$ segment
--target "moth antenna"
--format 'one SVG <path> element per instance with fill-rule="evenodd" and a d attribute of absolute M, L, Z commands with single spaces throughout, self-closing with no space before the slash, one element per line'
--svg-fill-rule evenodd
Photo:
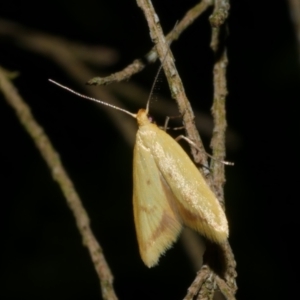
<path fill-rule="evenodd" d="M 169 50 L 169 47 L 168 49 L 164 56 L 160 66 L 157 72 L 152 85 L 148 98 L 146 106 L 146 112 L 148 115 L 149 109 L 150 101 L 153 94 L 153 93 L 155 86 L 155 85 L 157 81 L 161 71 L 166 58 Z"/>
<path fill-rule="evenodd" d="M 154 88 L 158 78 L 163 66 L 165 60 L 168 52 L 169 50 L 169 46 L 168 49 L 165 54 L 162 61 L 160 66 L 155 77 L 149 94 L 146 106 L 146 112 L 148 115 L 150 102 L 154 89 Z M 174 26 L 173 31 L 176 29 L 178 22 L 178 20 L 177 20 Z"/>
<path fill-rule="evenodd" d="M 181 139 L 183 139 L 196 149 L 198 149 L 199 151 L 199 149 L 195 143 L 191 140 L 183 135 L 178 136 L 175 140 L 178 142 Z M 217 158 L 216 158 L 208 153 L 206 151 L 206 155 L 215 161 L 217 161 L 222 163 L 225 164 L 223 165 L 234 166 L 234 163 L 233 162 L 223 161 L 225 160 L 220 160 Z"/>
<path fill-rule="evenodd" d="M 167 53 L 166 53 L 162 62 L 157 72 L 152 85 L 148 98 L 146 106 L 146 112 L 148 115 L 149 109 L 150 101 L 153 94 L 153 93 L 155 86 L 156 83 L 162 69 L 164 61 L 166 57 Z"/>
<path fill-rule="evenodd" d="M 120 108 L 116 106 L 100 100 L 92 97 L 90 97 L 86 95 L 80 94 L 80 93 L 75 91 L 70 88 L 59 83 L 51 79 L 48 79 L 50 82 L 72 93 L 82 98 L 99 103 L 101 104 L 112 108 L 123 112 L 135 118 L 137 117 L 137 115 L 130 112 L 124 109 Z"/>

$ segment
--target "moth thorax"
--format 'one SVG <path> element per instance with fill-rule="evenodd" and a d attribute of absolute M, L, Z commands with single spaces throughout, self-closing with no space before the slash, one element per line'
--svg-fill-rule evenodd
<path fill-rule="evenodd" d="M 147 112 L 145 109 L 140 109 L 137 114 L 136 118 L 137 118 L 138 125 L 141 126 L 146 125 L 150 123 L 151 123 L 151 122 L 148 117 Z"/>

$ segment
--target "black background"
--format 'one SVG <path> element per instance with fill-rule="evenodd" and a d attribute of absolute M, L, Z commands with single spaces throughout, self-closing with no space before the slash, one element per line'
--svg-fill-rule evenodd
<path fill-rule="evenodd" d="M 229 59 L 228 77 L 229 93 L 227 107 L 229 129 L 237 136 L 238 146 L 228 147 L 228 159 L 235 162 L 235 167 L 227 168 L 226 199 L 227 213 L 230 225 L 230 240 L 238 265 L 238 299 L 288 299 L 297 292 L 296 275 L 298 259 L 299 213 L 297 205 L 299 198 L 297 190 L 299 151 L 299 108 L 296 101 L 300 99 L 299 58 L 297 51 L 296 37 L 289 13 L 288 1 L 250 1 L 232 1 L 229 22 L 230 35 L 227 42 Z M 20 71 L 20 77 L 15 80 L 15 85 L 54 144 L 83 201 L 92 221 L 92 227 L 115 276 L 115 288 L 120 299 L 182 299 L 195 275 L 180 242 L 161 259 L 159 266 L 149 270 L 143 265 L 138 253 L 134 229 L 131 200 L 132 186 L 132 150 L 104 113 L 89 102 L 76 98 L 48 83 L 47 78 L 53 78 L 76 89 L 81 90 L 51 59 L 21 48 L 17 42 L 0 37 L 0 64 L 7 69 Z M 1 163 L 1 280 L 0 299 L 99 299 L 99 283 L 86 249 L 83 247 L 72 216 L 58 187 L 52 180 L 50 173 L 31 140 L 20 125 L 13 111 L 6 103 L 1 95 L 0 107 Z M 118 1 L 19 1 L 12 0 L 0 3 L 0 16 L 38 30 L 91 45 L 105 45 L 116 49 L 121 57 L 118 64 L 104 71 L 108 74 L 120 69 L 147 52 L 152 46 L 146 22 L 141 11 L 134 0 Z M 208 22 L 209 10 L 191 26 L 172 47 L 177 66 L 193 108 L 209 114 L 212 96 L 212 54 L 209 48 L 210 28 Z M 165 33 L 170 31 L 187 10 L 198 2 L 190 0 L 153 1 Z M 158 63 L 130 79 L 146 89 L 150 89 Z M 140 107 L 133 107 L 134 112 Z"/>

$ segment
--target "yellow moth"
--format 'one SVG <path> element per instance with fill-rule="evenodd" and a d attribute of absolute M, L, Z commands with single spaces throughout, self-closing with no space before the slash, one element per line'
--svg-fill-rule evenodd
<path fill-rule="evenodd" d="M 146 109 L 141 109 L 135 114 L 96 99 L 78 93 L 50 79 L 53 83 L 79 96 L 102 104 L 124 112 L 137 119 L 138 127 L 134 149 L 133 168 L 133 204 L 135 225 L 140 255 L 146 266 L 151 267 L 157 264 L 160 256 L 177 240 L 182 228 L 186 226 L 193 229 L 214 242 L 221 243 L 228 238 L 228 226 L 225 214 L 216 197 L 197 168 L 183 149 L 171 136 L 151 122 L 148 116 L 149 100 Z"/>

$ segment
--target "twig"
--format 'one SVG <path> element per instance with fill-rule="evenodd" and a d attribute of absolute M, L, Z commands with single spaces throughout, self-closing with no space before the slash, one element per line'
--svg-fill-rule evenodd
<path fill-rule="evenodd" d="M 224 23 L 228 15 L 229 9 L 229 2 L 222 0 L 216 0 L 213 13 L 210 18 L 212 29 L 211 47 L 215 54 L 215 61 L 213 73 L 214 87 L 214 96 L 212 110 L 214 121 L 213 138 L 212 136 L 211 146 L 213 150 L 213 154 L 216 160 L 212 160 L 213 188 L 224 209 L 224 195 L 223 188 L 225 181 L 224 166 L 220 161 L 225 160 L 225 144 L 226 116 L 226 112 L 225 105 L 227 93 L 226 78 L 227 57 L 226 53 L 226 49 L 220 42 L 221 27 Z M 199 292 L 197 299 L 212 299 L 217 286 L 222 294 L 229 300 L 233 300 L 237 289 L 235 278 L 236 278 L 236 263 L 230 246 L 228 241 L 220 246 L 224 254 L 225 264 L 226 267 L 224 276 L 225 280 L 214 273 L 208 266 L 204 266 L 198 273 L 196 279 L 192 285 L 194 288 L 197 282 L 197 277 L 206 278 L 204 281 L 201 281 L 201 286 L 191 290 Z M 215 287 L 213 283 L 217 283 Z"/>
<path fill-rule="evenodd" d="M 212 14 L 209 18 L 212 30 L 212 36 L 210 46 L 215 53 L 216 56 L 218 51 L 219 47 L 220 32 L 221 28 L 224 28 L 223 24 L 224 24 L 229 14 L 230 4 L 229 5 L 229 0 L 215 0 L 214 9 L 213 13 Z"/>
<path fill-rule="evenodd" d="M 223 207 L 224 209 L 224 193 L 225 173 L 224 166 L 220 161 L 225 160 L 225 133 L 227 124 L 226 121 L 226 108 L 225 106 L 227 93 L 226 70 L 228 62 L 226 50 L 221 40 L 221 29 L 224 29 L 224 23 L 228 15 L 229 5 L 229 1 L 220 0 L 216 0 L 214 10 L 212 15 L 210 18 L 212 29 L 211 47 L 215 55 L 215 60 L 213 72 L 214 91 L 213 100 L 212 113 L 214 120 L 214 124 L 213 135 L 211 145 L 213 152 L 213 156 L 217 159 L 212 161 L 211 165 L 213 177 L 213 185 L 214 191 Z M 235 270 L 236 263 L 228 240 L 225 244 L 221 245 L 222 250 L 224 254 L 226 268 L 224 276 L 226 283 L 221 281 L 224 279 L 219 278 L 219 283 L 222 282 L 222 287 L 227 286 L 231 291 L 232 297 L 227 299 L 234 299 L 237 288 L 235 279 L 237 275 Z M 219 286 L 220 290 L 225 292 L 227 291 Z"/>
<path fill-rule="evenodd" d="M 212 112 L 214 123 L 213 134 L 211 142 L 211 146 L 215 160 L 211 160 L 211 166 L 213 177 L 213 183 L 216 195 L 224 208 L 224 194 L 225 172 L 224 164 L 222 162 L 225 158 L 226 154 L 225 141 L 225 134 L 227 125 L 226 118 L 226 109 L 225 105 L 226 101 L 226 97 L 228 93 L 226 79 L 226 71 L 228 62 L 226 48 L 221 49 L 222 53 L 218 56 L 220 30 L 216 28 L 212 32 L 212 39 L 211 46 L 215 54 L 215 61 L 213 71 L 213 82 L 214 86 L 213 103 L 211 110 Z"/>
<path fill-rule="evenodd" d="M 209 19 L 212 27 L 215 28 L 219 29 L 225 22 L 226 21 L 229 14 L 230 4 L 229 5 L 229 0 L 215 0 L 214 3 L 214 11 L 212 15 L 211 15 Z"/>
<path fill-rule="evenodd" d="M 87 82 L 87 84 L 94 85 L 106 85 L 110 84 L 114 82 L 119 82 L 124 80 L 128 80 L 133 75 L 143 70 L 146 66 L 145 61 L 148 63 L 153 63 L 157 60 L 157 56 L 156 47 L 154 47 L 144 56 L 144 60 L 140 59 L 136 59 L 129 65 L 124 69 L 109 76 L 105 77 L 97 77 L 93 78 Z M 208 7 L 212 5 L 213 0 L 205 0 L 201 1 L 187 12 L 180 22 L 176 26 L 175 30 L 173 30 L 167 34 L 166 39 L 169 45 L 174 41 L 178 39 L 185 29 L 193 23 Z"/>
<path fill-rule="evenodd" d="M 53 147 L 49 139 L 40 125 L 36 121 L 31 113 L 30 109 L 17 92 L 15 88 L 6 77 L 2 68 L 0 68 L 0 87 L 7 101 L 15 111 L 19 120 L 33 140 L 52 173 L 53 178 L 57 181 L 67 201 L 67 203 L 73 214 L 79 231 L 82 237 L 83 243 L 88 249 L 96 271 L 98 275 L 100 282 L 103 299 L 110 300 L 117 300 L 113 287 L 113 277 L 106 261 L 101 247 L 94 236 L 90 226 L 90 222 L 87 214 L 75 189 L 71 180 L 65 170 L 60 160 L 59 156 Z"/>
<path fill-rule="evenodd" d="M 191 285 L 188 289 L 188 293 L 187 294 L 183 300 L 190 300 L 194 298 L 199 292 L 204 282 L 206 281 L 210 274 L 210 270 L 207 266 L 203 266 L 199 272 L 198 272 L 196 277 Z"/>
<path fill-rule="evenodd" d="M 235 295 L 237 288 L 236 279 L 237 275 L 236 268 L 236 263 L 232 250 L 228 241 L 226 243 L 221 246 L 222 250 L 224 254 L 226 268 L 224 276 L 226 284 L 231 290 L 232 295 Z"/>
<path fill-rule="evenodd" d="M 197 300 L 213 300 L 215 295 L 216 286 L 215 281 L 216 275 L 212 272 L 210 272 L 202 286 L 200 290 L 198 295 Z"/>
<path fill-rule="evenodd" d="M 196 163 L 200 163 L 204 165 L 207 165 L 206 153 L 197 130 L 194 123 L 194 115 L 189 102 L 185 94 L 184 88 L 180 77 L 177 71 L 171 51 L 160 26 L 159 19 L 155 12 L 151 0 L 137 0 L 137 4 L 143 11 L 147 20 L 151 38 L 156 45 L 156 49 L 161 61 L 165 60 L 163 64 L 164 71 L 168 81 L 172 96 L 176 101 L 178 105 L 180 113 L 183 115 L 183 122 L 185 126 L 187 134 L 187 137 L 195 143 L 198 149 L 192 147 L 191 149 L 193 157 Z"/>
<path fill-rule="evenodd" d="M 232 290 L 225 282 L 225 281 L 218 276 L 216 276 L 216 283 L 218 286 L 221 292 L 225 297 L 228 300 L 234 300 L 236 299 L 234 295 L 235 291 Z"/>
<path fill-rule="evenodd" d="M 216 284 L 221 292 L 227 300 L 235 300 L 235 298 L 232 289 L 226 284 L 224 280 L 217 275 L 215 275 L 213 271 L 205 264 L 198 273 L 196 277 L 191 285 L 188 289 L 188 293 L 183 300 L 191 300 L 197 297 L 197 300 L 215 299 L 214 295 L 217 296 L 218 292 L 215 295 L 216 289 Z"/>

